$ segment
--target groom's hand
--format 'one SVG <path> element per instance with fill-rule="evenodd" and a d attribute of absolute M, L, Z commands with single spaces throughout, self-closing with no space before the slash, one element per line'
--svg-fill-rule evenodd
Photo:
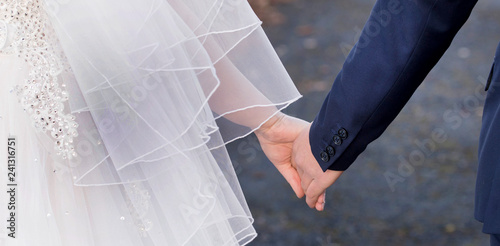
<path fill-rule="evenodd" d="M 294 142 L 304 128 L 308 126 L 308 122 L 280 113 L 279 113 L 268 121 L 255 132 L 263 151 L 269 159 L 288 182 L 294 191 L 297 197 L 301 198 L 304 196 L 299 175 L 297 171 L 292 165 L 292 150 Z"/>
<path fill-rule="evenodd" d="M 324 210 L 325 196 L 326 189 L 336 181 L 343 172 L 344 171 L 338 171 L 328 170 L 324 173 L 312 153 L 309 138 L 310 123 L 302 131 L 296 139 L 293 145 L 292 162 L 299 174 L 301 181 L 301 186 L 306 196 L 306 202 L 311 208 L 315 208 L 319 211 Z"/>

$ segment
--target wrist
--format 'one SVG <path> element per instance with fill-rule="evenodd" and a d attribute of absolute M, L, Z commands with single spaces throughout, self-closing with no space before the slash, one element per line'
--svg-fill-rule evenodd
<path fill-rule="evenodd" d="M 281 112 L 277 112 L 277 113 L 265 122 L 256 130 L 255 129 L 255 133 L 257 136 L 262 135 L 260 136 L 264 135 L 269 134 L 275 127 L 279 125 L 279 121 L 280 123 L 286 116 L 287 115 Z"/>

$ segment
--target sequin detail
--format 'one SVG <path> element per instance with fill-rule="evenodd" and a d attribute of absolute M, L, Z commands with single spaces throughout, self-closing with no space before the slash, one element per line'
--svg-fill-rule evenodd
<path fill-rule="evenodd" d="M 148 231 L 153 227 L 153 222 L 149 219 L 147 217 L 150 206 L 151 197 L 147 189 L 139 182 L 129 184 L 125 185 L 127 196 L 126 202 L 129 211 L 133 220 L 134 226 L 138 229 L 141 236 L 144 237 L 148 237 Z"/>
<path fill-rule="evenodd" d="M 78 136 L 76 118 L 71 114 L 66 112 L 64 103 L 68 100 L 68 94 L 63 83 L 58 82 L 58 76 L 64 71 L 69 71 L 65 56 L 58 46 L 58 41 L 46 15 L 40 0 L 1 0 L 0 5 L 0 54 L 18 55 L 28 65 L 29 73 L 26 80 L 15 88 L 23 108 L 30 116 L 36 129 L 50 135 L 54 140 L 54 146 L 57 154 L 61 155 L 63 159 L 75 157 L 76 153 L 73 144 L 73 138 Z"/>

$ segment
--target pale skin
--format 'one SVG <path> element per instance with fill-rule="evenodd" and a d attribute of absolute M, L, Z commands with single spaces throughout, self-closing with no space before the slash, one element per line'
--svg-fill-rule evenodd
<path fill-rule="evenodd" d="M 287 181 L 299 199 L 306 195 L 306 201 L 309 206 L 320 211 L 324 210 L 326 188 L 335 182 L 342 172 L 330 171 L 323 173 L 311 152 L 308 135 L 310 126 L 308 122 L 289 116 L 277 111 L 276 107 L 258 90 L 247 79 L 234 65 L 227 57 L 223 56 L 215 65 L 220 84 L 209 101 L 210 107 L 213 111 L 233 122 L 253 129 L 258 128 L 255 133 L 265 154 Z M 199 20 L 181 0 L 170 0 L 169 2 L 179 12 L 186 16 L 185 21 L 200 33 L 204 33 L 207 31 L 203 25 L 198 26 Z M 219 57 L 223 52 L 211 37 L 207 36 L 203 44 L 211 57 Z M 224 114 L 238 108 L 244 107 L 250 105 L 268 105 L 235 112 Z M 272 117 L 259 127 L 259 123 L 271 116 Z M 209 92 L 214 88 L 204 88 Z M 234 105 L 235 101 L 240 105 Z"/>
<path fill-rule="evenodd" d="M 302 198 L 305 194 L 308 206 L 319 211 L 324 211 L 326 189 L 334 183 L 342 173 L 341 171 L 328 170 L 324 173 L 312 154 L 309 142 L 309 135 L 310 123 L 281 113 L 264 124 L 256 133 L 263 150 L 266 155 L 291 186 L 298 198 Z"/>
<path fill-rule="evenodd" d="M 325 196 L 326 189 L 330 186 L 339 178 L 343 171 L 328 170 L 324 173 L 323 171 L 313 155 L 311 151 L 311 148 L 309 140 L 309 132 L 311 124 L 309 122 L 305 129 L 304 127 L 294 142 L 292 152 L 292 165 L 296 168 L 301 179 L 301 186 L 306 196 L 306 202 L 310 208 L 315 208 L 319 211 L 324 210 Z"/>
<path fill-rule="evenodd" d="M 312 154 L 309 142 L 309 135 L 310 123 L 281 113 L 273 106 L 253 108 L 225 115 L 224 117 L 238 124 L 245 125 L 251 128 L 256 128 L 262 120 L 276 113 L 254 132 L 257 137 L 265 154 L 287 181 L 299 199 L 306 195 L 306 202 L 311 208 L 315 208 L 319 211 L 324 210 L 326 189 L 336 181 L 343 172 L 328 170 L 324 173 Z M 237 102 L 250 105 L 255 102 L 260 102 L 264 105 L 272 105 L 265 96 L 260 93 L 234 66 L 228 59 L 224 58 L 215 65 L 220 78 L 220 85 L 214 95 L 215 100 L 209 100 L 210 106 L 215 112 L 228 110 L 227 108 L 235 105 L 227 102 Z M 223 95 L 229 95 L 240 96 L 231 100 L 226 96 L 217 96 L 219 93 Z M 241 83 L 231 83 L 235 79 Z"/>

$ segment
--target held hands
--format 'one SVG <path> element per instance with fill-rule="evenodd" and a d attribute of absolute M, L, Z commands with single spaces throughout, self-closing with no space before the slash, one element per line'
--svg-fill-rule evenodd
<path fill-rule="evenodd" d="M 255 132 L 260 143 L 263 151 L 269 159 L 288 182 L 294 191 L 297 197 L 301 198 L 306 194 L 306 202 L 311 208 L 315 208 L 319 211 L 324 210 L 326 188 L 333 184 L 343 172 L 328 170 L 324 173 L 312 154 L 309 142 L 309 134 L 310 124 L 303 120 L 279 113 L 263 125 Z"/>
<path fill-rule="evenodd" d="M 304 194 L 301 184 L 301 180 L 297 171 L 292 165 L 292 150 L 294 142 L 301 132 L 307 125 L 307 122 L 297 118 L 291 117 L 282 113 L 278 113 L 278 114 L 261 126 L 255 133 L 265 154 L 287 181 L 294 191 L 298 198 L 302 198 Z"/>
<path fill-rule="evenodd" d="M 324 209 L 326 189 L 330 186 L 339 178 L 343 171 L 338 171 L 328 170 L 324 173 L 323 171 L 311 152 L 311 148 L 309 140 L 309 132 L 311 124 L 309 123 L 301 132 L 294 142 L 292 152 L 292 164 L 298 172 L 301 179 L 301 186 L 306 196 L 306 203 L 312 208 L 316 208 L 319 212 Z"/>

